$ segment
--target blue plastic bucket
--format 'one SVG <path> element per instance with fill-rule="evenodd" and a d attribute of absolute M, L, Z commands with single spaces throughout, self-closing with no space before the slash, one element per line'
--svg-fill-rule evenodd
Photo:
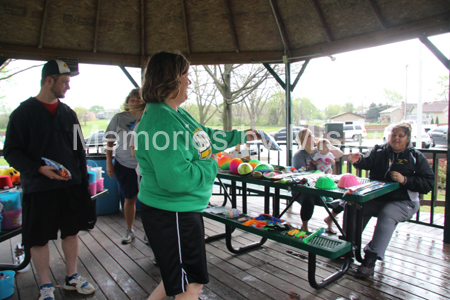
<path fill-rule="evenodd" d="M 97 171 L 88 171 L 89 179 L 89 183 L 95 183 L 97 178 Z"/>
<path fill-rule="evenodd" d="M 0 282 L 0 300 L 6 299 L 7 298 L 14 294 L 14 289 L 15 287 L 14 282 L 15 272 L 13 271 L 0 271 L 0 274 L 3 273 L 4 277 L 1 277 Z"/>
<path fill-rule="evenodd" d="M 0 193 L 0 201 L 3 205 L 3 209 L 7 211 L 18 210 L 21 206 L 21 197 L 20 192 L 3 192 L 5 193 Z"/>
<path fill-rule="evenodd" d="M 98 165 L 95 161 L 91 160 L 87 160 L 87 165 L 89 165 L 93 167 L 98 167 Z"/>

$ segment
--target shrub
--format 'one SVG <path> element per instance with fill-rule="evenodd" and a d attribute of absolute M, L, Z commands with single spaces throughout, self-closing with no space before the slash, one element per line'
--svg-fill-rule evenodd
<path fill-rule="evenodd" d="M 446 187 L 446 178 L 447 166 L 447 162 L 446 160 L 442 163 L 440 162 L 438 167 L 437 182 L 438 189 L 445 189 Z"/>

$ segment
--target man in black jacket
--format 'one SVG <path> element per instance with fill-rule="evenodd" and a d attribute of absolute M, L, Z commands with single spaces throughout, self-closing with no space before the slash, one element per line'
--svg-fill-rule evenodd
<path fill-rule="evenodd" d="M 64 98 L 69 87 L 70 77 L 78 74 L 78 72 L 71 72 L 67 64 L 59 60 L 50 60 L 42 68 L 41 90 L 38 95 L 23 102 L 12 112 L 7 128 L 4 150 L 4 155 L 9 164 L 20 172 L 23 191 L 23 215 L 22 234 L 24 247 L 30 250 L 32 259 L 41 282 L 40 299 L 54 299 L 53 289 L 49 274 L 49 240 L 55 240 L 59 231 L 66 264 L 65 290 L 77 290 L 80 294 L 92 294 L 96 289 L 77 273 L 78 231 L 93 228 L 95 221 L 95 207 L 90 198 L 86 161 L 82 138 L 78 134 L 74 134 L 79 123 L 75 112 L 57 98 Z M 71 178 L 61 176 L 57 169 L 44 163 L 43 157 L 60 163 L 70 172 Z"/>

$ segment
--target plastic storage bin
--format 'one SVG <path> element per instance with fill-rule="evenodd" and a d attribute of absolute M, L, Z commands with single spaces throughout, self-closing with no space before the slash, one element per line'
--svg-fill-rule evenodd
<path fill-rule="evenodd" d="M 103 215 L 110 214 L 118 212 L 120 208 L 119 205 L 120 198 L 118 192 L 117 182 L 116 178 L 111 178 L 108 176 L 104 176 L 104 188 L 108 190 L 108 194 L 97 199 L 96 200 L 96 205 L 97 215 Z M 88 160 L 92 160 L 96 162 L 96 164 L 104 170 L 106 170 L 106 154 L 100 154 L 94 153 L 96 154 L 88 154 L 87 157 Z"/>
<path fill-rule="evenodd" d="M 2 212 L 3 218 L 3 220 L 1 224 L 1 228 L 4 230 L 8 230 L 17 228 L 21 226 L 22 224 L 22 208 L 19 208 L 19 209 L 11 211 L 4 211 Z"/>
<path fill-rule="evenodd" d="M 7 211 L 18 210 L 21 206 L 21 192 L 3 192 L 5 193 L 0 193 L 0 201 L 3 205 L 3 209 Z"/>

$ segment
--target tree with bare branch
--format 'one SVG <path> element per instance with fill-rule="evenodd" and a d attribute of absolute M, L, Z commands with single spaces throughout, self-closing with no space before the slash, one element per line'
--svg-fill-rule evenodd
<path fill-rule="evenodd" d="M 205 125 L 214 115 L 218 111 L 217 98 L 217 88 L 212 81 L 211 77 L 207 74 L 202 66 L 191 66 L 189 74 L 192 82 L 192 86 L 191 93 L 195 95 L 195 100 L 197 104 L 198 112 L 198 120 L 200 124 Z"/>
<path fill-rule="evenodd" d="M 212 66 L 204 65 L 204 68 L 213 80 L 215 85 L 222 96 L 223 100 L 222 105 L 217 105 L 218 110 L 223 114 L 223 130 L 232 130 L 232 106 L 243 101 L 265 81 L 269 74 L 263 66 L 259 65 L 216 65 Z"/>
<path fill-rule="evenodd" d="M 15 59 L 7 59 L 0 67 L 0 81 L 2 81 L 7 80 L 20 73 L 36 67 L 40 67 L 44 65 L 43 64 L 35 65 L 22 69 L 9 69 L 8 67 L 11 62 L 15 61 Z"/>
<path fill-rule="evenodd" d="M 286 101 L 286 95 L 284 91 L 279 88 L 271 94 L 265 110 L 269 116 L 268 124 L 273 125 L 279 125 L 285 123 L 286 115 L 285 105 Z"/>
<path fill-rule="evenodd" d="M 270 94 L 269 95 L 270 89 L 266 87 L 270 86 L 269 85 L 269 81 L 267 80 L 262 83 L 260 87 L 256 89 L 247 97 L 243 103 L 247 109 L 248 114 L 250 119 L 250 123 L 251 129 L 255 129 L 256 125 L 263 113 L 263 109 L 269 98 Z"/>

